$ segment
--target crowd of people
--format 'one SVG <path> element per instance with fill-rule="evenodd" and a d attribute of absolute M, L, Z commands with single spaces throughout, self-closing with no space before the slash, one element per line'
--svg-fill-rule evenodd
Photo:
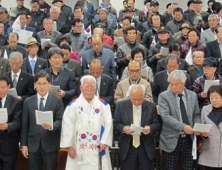
<path fill-rule="evenodd" d="M 163 15 L 158 12 L 160 3 L 156 0 L 145 0 L 143 9 L 134 8 L 135 0 L 123 0 L 123 10 L 117 11 L 109 0 L 103 0 L 98 8 L 86 0 L 78 0 L 73 8 L 67 5 L 64 0 L 53 0 L 50 5 L 43 0 L 30 0 L 30 7 L 24 7 L 24 0 L 14 0 L 18 4 L 8 9 L 0 5 L 0 170 L 14 170 L 19 148 L 24 156 L 29 160 L 29 170 L 41 170 L 44 164 L 45 170 L 56 170 L 59 148 L 66 148 L 68 153 L 65 170 L 77 169 L 82 170 L 100 169 L 111 170 L 112 166 L 108 150 L 113 146 L 113 134 L 118 143 L 119 153 L 122 170 L 151 170 L 155 159 L 155 169 L 159 169 L 156 151 L 157 146 L 161 150 L 164 170 L 173 170 L 180 164 L 181 169 L 191 170 L 198 169 L 204 166 L 206 170 L 222 170 L 222 59 L 222 4 L 213 0 L 207 0 L 208 9 L 204 12 L 202 0 L 188 0 L 186 12 L 176 1 L 168 4 Z M 195 123 L 209 124 L 213 127 L 208 131 L 194 130 Z M 22 37 L 28 34 L 32 37 Z"/>

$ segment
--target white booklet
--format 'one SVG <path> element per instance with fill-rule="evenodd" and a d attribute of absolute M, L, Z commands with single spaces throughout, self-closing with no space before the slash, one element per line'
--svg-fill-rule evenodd
<path fill-rule="evenodd" d="M 114 42 L 115 40 L 118 44 L 118 46 L 120 46 L 124 44 L 125 42 L 124 38 L 122 37 L 114 37 Z"/>
<path fill-rule="evenodd" d="M 60 90 L 60 86 L 58 86 L 50 85 L 49 92 L 53 94 L 54 94 Z"/>
<path fill-rule="evenodd" d="M 194 127 L 193 128 L 194 131 L 203 132 L 209 132 L 212 126 L 212 124 L 205 124 L 195 123 Z"/>
<path fill-rule="evenodd" d="M 12 88 L 8 90 L 8 94 L 13 95 L 11 96 L 17 97 L 18 95 L 17 96 L 17 92 L 16 88 Z"/>
<path fill-rule="evenodd" d="M 53 112 L 51 111 L 46 111 L 42 112 L 44 111 L 35 110 L 36 122 L 36 124 L 41 125 L 44 123 L 46 123 L 52 125 L 53 125 Z"/>
<path fill-rule="evenodd" d="M 204 92 L 207 92 L 210 87 L 210 86 L 215 85 L 219 85 L 219 80 L 205 80 L 204 88 Z"/>
<path fill-rule="evenodd" d="M 142 130 L 143 132 L 143 127 L 137 126 L 133 124 L 132 123 L 130 128 L 132 129 L 130 130 L 135 132 L 131 135 L 138 133 L 136 134 L 141 134 Z"/>
<path fill-rule="evenodd" d="M 7 108 L 0 108 L 0 123 L 6 123 L 8 120 L 8 115 Z"/>

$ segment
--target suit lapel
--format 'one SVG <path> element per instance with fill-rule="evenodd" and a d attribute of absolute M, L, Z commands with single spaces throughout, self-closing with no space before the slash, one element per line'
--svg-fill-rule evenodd
<path fill-rule="evenodd" d="M 11 99 L 12 99 L 10 95 L 7 95 L 6 100 L 4 106 L 4 108 L 10 108 L 11 103 Z"/>
<path fill-rule="evenodd" d="M 141 127 L 144 127 L 144 121 L 146 120 L 146 116 L 147 116 L 149 111 L 147 110 L 148 106 L 143 103 L 142 105 L 141 116 Z"/>
<path fill-rule="evenodd" d="M 24 79 L 25 78 L 23 72 L 21 71 L 20 73 L 16 87 L 17 93 L 21 87 L 22 87 Z"/>
<path fill-rule="evenodd" d="M 52 100 L 52 96 L 49 92 L 46 102 L 44 111 L 45 109 L 45 111 L 49 110 L 50 105 L 51 105 Z"/>
<path fill-rule="evenodd" d="M 126 110 L 127 115 L 130 125 L 133 124 L 133 109 L 132 104 L 130 101 L 127 103 Z"/>
<path fill-rule="evenodd" d="M 176 114 L 177 120 L 180 120 L 180 114 L 178 104 L 178 102 L 174 94 L 170 91 L 169 93 L 169 97 L 172 102 L 174 109 L 174 110 Z"/>

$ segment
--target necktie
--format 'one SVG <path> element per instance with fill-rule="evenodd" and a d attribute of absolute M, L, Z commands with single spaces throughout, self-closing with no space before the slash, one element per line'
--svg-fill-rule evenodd
<path fill-rule="evenodd" d="M 34 58 L 33 60 L 32 58 L 31 63 L 32 74 L 34 74 L 35 62 Z"/>
<path fill-rule="evenodd" d="M 183 95 L 181 94 L 177 95 L 180 97 L 180 106 L 181 114 L 183 122 L 183 123 L 188 124 L 189 124 L 187 115 L 185 105 L 182 98 Z"/>
<path fill-rule="evenodd" d="M 95 95 L 98 96 L 98 82 L 96 78 L 96 90 Z"/>
<path fill-rule="evenodd" d="M 139 126 L 140 126 L 139 121 L 138 110 L 137 112 L 138 107 L 134 107 L 133 122 L 134 125 Z M 140 144 L 140 134 L 137 133 L 133 135 L 133 145 L 136 149 Z"/>
<path fill-rule="evenodd" d="M 13 87 L 16 88 L 17 84 L 17 75 L 15 73 L 13 76 Z"/>
<path fill-rule="evenodd" d="M 0 98 L 0 108 L 2 108 L 2 98 Z"/>
<path fill-rule="evenodd" d="M 39 109 L 40 111 L 44 111 L 44 106 L 43 102 L 44 98 L 40 98 L 40 102 Z"/>

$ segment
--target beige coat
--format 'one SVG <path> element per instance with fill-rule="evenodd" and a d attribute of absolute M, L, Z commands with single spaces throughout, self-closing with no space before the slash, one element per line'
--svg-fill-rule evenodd
<path fill-rule="evenodd" d="M 114 98 L 114 102 L 117 103 L 117 102 L 125 99 L 129 97 L 128 89 L 130 85 L 130 83 L 129 78 L 127 78 L 121 81 L 117 84 L 117 87 L 115 91 Z M 149 101 L 153 101 L 152 92 L 150 83 L 145 80 L 141 78 L 138 84 L 141 84 L 145 86 L 145 99 L 147 99 Z"/>
<path fill-rule="evenodd" d="M 125 36 L 123 32 L 123 28 L 119 28 L 121 29 L 117 29 L 114 33 L 114 36 L 117 37 L 125 37 Z M 137 38 L 136 39 L 138 43 L 141 43 L 141 32 L 137 30 Z"/>

